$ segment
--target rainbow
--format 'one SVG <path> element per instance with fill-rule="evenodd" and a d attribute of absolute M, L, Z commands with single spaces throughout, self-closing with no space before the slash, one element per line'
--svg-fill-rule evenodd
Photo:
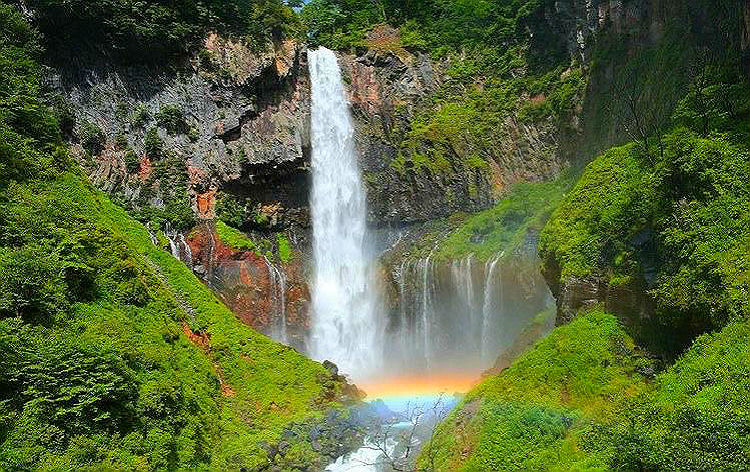
<path fill-rule="evenodd" d="M 453 397 L 457 394 L 464 394 L 473 388 L 481 379 L 481 371 L 470 370 L 431 373 L 424 375 L 406 374 L 373 378 L 357 384 L 366 394 L 366 401 L 382 400 L 388 403 L 400 403 L 416 398 L 436 398 L 442 395 Z"/>

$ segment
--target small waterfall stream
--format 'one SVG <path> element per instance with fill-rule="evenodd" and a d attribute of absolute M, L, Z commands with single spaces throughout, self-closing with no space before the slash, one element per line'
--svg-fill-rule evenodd
<path fill-rule="evenodd" d="M 420 259 L 404 259 L 391 273 L 394 289 L 391 313 L 385 339 L 390 352 L 389 363 L 393 370 L 422 371 L 432 372 L 437 371 L 474 369 L 479 371 L 490 367 L 502 350 L 510 345 L 536 314 L 551 306 L 552 298 L 538 270 L 535 255 L 514 255 L 507 257 L 502 252 L 483 263 L 471 255 L 455 260 L 438 260 L 433 252 Z"/>
<path fill-rule="evenodd" d="M 271 332 L 271 336 L 278 341 L 289 345 L 289 337 L 287 331 L 286 302 L 287 281 L 285 272 L 277 267 L 265 257 L 263 257 L 268 268 L 271 287 L 271 296 L 273 317 L 276 321 Z"/>
<path fill-rule="evenodd" d="M 312 288 L 313 323 L 311 341 L 311 354 L 318 359 L 330 359 L 344 371 L 356 378 L 362 378 L 379 367 L 381 343 L 378 338 L 377 308 L 378 294 L 374 273 L 374 255 L 368 248 L 365 195 L 358 165 L 354 139 L 354 132 L 337 58 L 333 52 L 322 47 L 308 53 L 312 92 L 311 130 L 312 146 L 312 189 L 310 201 L 313 231 L 314 274 Z"/>

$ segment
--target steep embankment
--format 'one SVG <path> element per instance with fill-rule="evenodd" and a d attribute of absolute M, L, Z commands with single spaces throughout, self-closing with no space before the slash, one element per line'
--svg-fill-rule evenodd
<path fill-rule="evenodd" d="M 461 404 L 437 430 L 431 442 L 423 448 L 420 459 L 420 470 L 453 472 L 531 470 L 539 471 L 670 470 L 745 470 L 748 465 L 747 451 L 750 444 L 747 418 L 750 413 L 749 390 L 750 327 L 746 321 L 731 323 L 718 333 L 700 337 L 676 363 L 655 377 L 652 362 L 639 351 L 614 316 L 596 310 L 581 315 L 566 325 L 558 328 L 502 373 L 489 378 L 468 394 Z"/>
<path fill-rule="evenodd" d="M 40 74 L 36 36 L 15 8 L 0 3 L 0 136 L 0 398 L 0 470 L 174 470 L 179 469 L 254 470 L 276 465 L 292 470 L 321 465 L 337 455 L 347 440 L 334 434 L 322 435 L 333 443 L 318 440 L 313 450 L 309 431 L 326 431 L 338 422 L 336 411 L 352 394 L 340 378 L 316 363 L 246 327 L 199 282 L 187 267 L 153 244 L 146 229 L 86 182 L 59 135 L 59 118 L 40 102 Z"/>

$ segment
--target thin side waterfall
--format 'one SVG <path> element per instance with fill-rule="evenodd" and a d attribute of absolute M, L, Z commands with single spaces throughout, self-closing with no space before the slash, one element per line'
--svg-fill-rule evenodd
<path fill-rule="evenodd" d="M 492 327 L 492 321 L 496 311 L 494 301 L 494 296 L 496 292 L 496 288 L 499 288 L 501 294 L 500 297 L 502 300 L 502 283 L 498 282 L 493 276 L 499 260 L 503 254 L 488 262 L 488 268 L 485 269 L 486 273 L 484 299 L 482 311 L 481 348 L 481 358 L 486 361 L 493 354 L 489 352 L 490 339 Z M 502 307 L 497 307 L 498 311 Z"/>
<path fill-rule="evenodd" d="M 354 131 L 336 56 L 331 50 L 322 48 L 308 53 L 312 92 L 311 130 L 312 134 L 312 172 L 313 182 L 310 203 L 312 215 L 314 271 L 312 296 L 313 318 L 311 352 L 316 359 L 331 359 L 345 372 L 357 379 L 378 368 L 381 357 L 376 310 L 378 297 L 373 269 L 375 256 L 367 249 L 366 206 L 365 195 L 358 166 L 354 140 Z"/>
<path fill-rule="evenodd" d="M 177 235 L 176 231 L 173 231 L 168 222 L 164 231 L 164 234 L 167 239 L 169 243 L 171 253 L 175 258 L 180 259 L 180 253 L 175 239 Z"/>
<path fill-rule="evenodd" d="M 477 320 L 475 304 L 474 276 L 472 263 L 473 259 L 473 253 L 468 256 L 459 260 L 454 260 L 451 266 L 451 271 L 454 284 L 457 290 L 458 298 L 466 308 L 467 319 L 464 328 L 466 338 L 467 346 L 471 346 L 475 338 Z"/>
<path fill-rule="evenodd" d="M 286 281 L 286 277 L 283 270 L 278 268 L 266 258 L 264 257 L 269 273 L 271 285 L 271 292 L 272 308 L 276 321 L 271 334 L 273 338 L 285 344 L 289 343 L 287 331 L 286 308 L 286 292 L 287 288 Z"/>
<path fill-rule="evenodd" d="M 185 261 L 188 267 L 192 267 L 193 263 L 193 257 L 192 250 L 190 246 L 185 239 L 184 234 L 180 232 L 179 239 L 180 245 L 183 249 L 185 257 Z"/>
<path fill-rule="evenodd" d="M 422 299 L 422 329 L 424 352 L 424 356 L 429 367 L 432 360 L 432 339 L 431 335 L 432 321 L 434 310 L 432 306 L 432 298 L 434 290 L 434 275 L 432 274 L 431 254 L 423 261 L 422 276 L 422 286 L 423 290 Z"/>

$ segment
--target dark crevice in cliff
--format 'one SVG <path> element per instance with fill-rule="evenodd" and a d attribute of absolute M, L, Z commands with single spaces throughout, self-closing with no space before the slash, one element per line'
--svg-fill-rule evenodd
<path fill-rule="evenodd" d="M 217 137 L 222 140 L 225 144 L 239 140 L 242 136 L 242 128 L 250 121 L 258 117 L 259 113 L 256 108 L 251 108 L 239 116 L 237 124 L 227 129 L 222 133 L 217 134 Z"/>

